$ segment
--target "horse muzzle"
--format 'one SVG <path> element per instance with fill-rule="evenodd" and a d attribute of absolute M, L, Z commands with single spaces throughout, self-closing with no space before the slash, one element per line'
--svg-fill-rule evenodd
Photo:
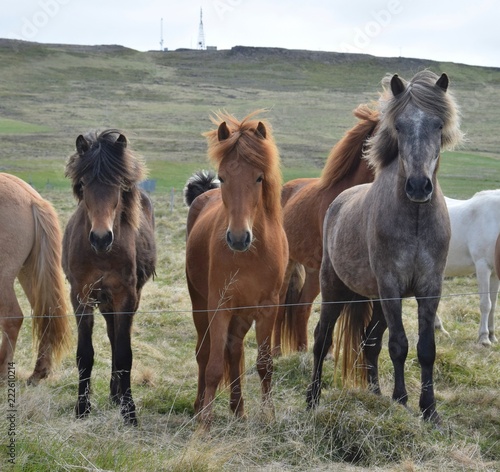
<path fill-rule="evenodd" d="M 236 252 L 243 252 L 247 251 L 250 247 L 252 243 L 252 235 L 250 231 L 245 231 L 239 235 L 227 229 L 226 236 L 226 241 L 230 249 Z"/>
<path fill-rule="evenodd" d="M 412 202 L 419 203 L 425 203 L 429 202 L 432 196 L 433 192 L 433 186 L 432 182 L 429 178 L 425 177 L 411 177 L 406 180 L 405 191 L 407 196 Z"/>
<path fill-rule="evenodd" d="M 89 241 L 92 247 L 96 253 L 108 252 L 111 250 L 114 238 L 112 231 L 108 231 L 101 235 L 93 231 L 91 231 L 89 235 Z"/>

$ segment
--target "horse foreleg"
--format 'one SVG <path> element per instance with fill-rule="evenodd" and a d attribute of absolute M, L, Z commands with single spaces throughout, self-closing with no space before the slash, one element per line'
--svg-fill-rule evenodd
<path fill-rule="evenodd" d="M 276 308 L 260 309 L 256 320 L 256 338 L 258 346 L 257 361 L 257 370 L 259 374 L 261 382 L 262 400 L 263 411 L 269 418 L 274 418 L 274 408 L 272 399 L 271 384 L 273 369 L 273 360 L 271 354 L 271 349 L 270 345 L 272 333 L 276 312 Z"/>
<path fill-rule="evenodd" d="M 75 313 L 78 332 L 78 341 L 76 357 L 76 362 L 79 374 L 78 395 L 77 403 L 75 408 L 76 418 L 82 418 L 87 417 L 91 410 L 90 395 L 90 382 L 94 359 L 94 351 L 92 343 L 92 334 L 94 323 L 94 317 L 92 308 L 83 306 Z"/>
<path fill-rule="evenodd" d="M 378 358 L 381 350 L 383 334 L 387 328 L 387 324 L 385 320 L 380 302 L 376 301 L 373 304 L 373 315 L 365 331 L 363 346 L 364 346 L 365 357 L 367 364 L 367 377 L 369 389 L 376 394 L 381 394 L 378 373 Z"/>
<path fill-rule="evenodd" d="M 193 312 L 193 319 L 197 333 L 197 341 L 195 354 L 198 366 L 198 381 L 197 394 L 194 406 L 195 414 L 199 413 L 203 405 L 204 395 L 206 386 L 205 375 L 206 367 L 210 353 L 210 336 L 207 312 Z M 193 310 L 202 310 L 197 305 L 193 304 Z M 206 304 L 199 306 L 204 306 L 206 309 Z"/>
<path fill-rule="evenodd" d="M 419 405 L 424 419 L 439 423 L 439 416 L 436 411 L 433 381 L 433 368 L 435 360 L 436 352 L 434 333 L 434 319 L 437 309 L 439 303 L 439 299 L 433 298 L 417 298 L 418 305 L 419 339 L 417 345 L 417 352 L 419 361 L 421 368 L 421 392 Z"/>
<path fill-rule="evenodd" d="M 117 379 L 118 383 L 118 390 L 121 396 L 120 405 L 120 412 L 126 424 L 137 425 L 136 409 L 131 390 L 132 351 L 131 344 L 131 331 L 134 312 L 132 307 L 130 311 L 125 310 L 121 313 L 117 313 L 113 314 L 115 322 L 114 331 L 115 337 L 114 360 L 115 370 L 113 374 Z"/>
<path fill-rule="evenodd" d="M 203 402 L 203 408 L 200 414 L 200 419 L 205 428 L 209 428 L 213 419 L 213 402 L 215 398 L 216 391 L 222 379 L 224 371 L 224 358 L 226 342 L 232 313 L 229 311 L 221 309 L 216 311 L 212 311 L 208 314 L 210 335 L 210 353 L 205 373 L 205 377 L 206 385 Z"/>
<path fill-rule="evenodd" d="M 408 352 L 408 341 L 405 332 L 402 320 L 402 303 L 398 293 L 389 290 L 380 292 L 381 302 L 387 324 L 389 331 L 389 337 L 388 344 L 390 357 L 393 364 L 394 372 L 394 387 L 392 399 L 406 406 L 407 402 L 407 392 L 404 377 L 404 366 Z M 431 329 L 434 330 L 433 324 Z"/>
<path fill-rule="evenodd" d="M 110 342 L 111 348 L 112 363 L 111 367 L 110 390 L 110 400 L 113 404 L 118 405 L 120 404 L 122 395 L 118 376 L 116 374 L 115 347 L 115 324 L 114 320 L 115 314 L 113 313 L 103 313 L 106 322 L 107 334 Z"/>
<path fill-rule="evenodd" d="M 244 417 L 244 401 L 242 397 L 241 378 L 244 373 L 243 339 L 251 327 L 251 323 L 240 316 L 233 316 L 231 322 L 226 345 L 227 349 L 229 368 L 230 396 L 230 407 L 235 416 L 240 417 Z"/>
<path fill-rule="evenodd" d="M 7 379 L 8 367 L 13 361 L 14 354 L 19 332 L 23 322 L 23 313 L 18 303 L 12 283 L 8 284 L 6 282 L 4 292 L 2 295 L 0 310 L 0 328 L 2 332 L 2 340 L 0 348 L 0 379 Z"/>

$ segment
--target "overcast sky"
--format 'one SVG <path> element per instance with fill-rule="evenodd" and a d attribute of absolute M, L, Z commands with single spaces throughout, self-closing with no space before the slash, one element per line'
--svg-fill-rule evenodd
<path fill-rule="evenodd" d="M 201 7 L 203 11 L 205 44 L 225 50 L 237 45 L 344 52 L 356 52 L 388 57 L 401 56 L 500 67 L 500 2 L 496 0 L 354 0 L 182 0 L 122 0 L 118 1 L 88 0 L 2 0 L 0 19 L 0 37 L 26 40 L 44 43 L 59 43 L 93 45 L 102 44 L 118 44 L 142 51 L 160 49 L 161 27 L 163 22 L 163 48 L 197 48 Z"/>

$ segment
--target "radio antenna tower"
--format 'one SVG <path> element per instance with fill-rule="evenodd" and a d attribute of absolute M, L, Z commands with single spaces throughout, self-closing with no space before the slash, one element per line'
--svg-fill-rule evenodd
<path fill-rule="evenodd" d="M 163 18 L 161 18 L 160 36 L 160 51 L 163 51 L 163 22 Z"/>
<path fill-rule="evenodd" d="M 203 25 L 202 14 L 202 8 L 200 8 L 200 20 L 198 36 L 198 41 L 197 45 L 199 50 L 204 50 L 205 48 L 205 41 Z"/>

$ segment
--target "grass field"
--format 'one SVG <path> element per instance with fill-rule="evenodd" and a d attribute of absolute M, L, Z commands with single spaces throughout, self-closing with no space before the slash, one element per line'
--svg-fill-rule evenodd
<path fill-rule="evenodd" d="M 236 421 L 229 414 L 227 391 L 222 390 L 215 406 L 216 421 L 209 436 L 198 434 L 192 408 L 196 390 L 195 336 L 184 273 L 185 227 L 187 211 L 181 200 L 181 190 L 191 171 L 207 166 L 205 141 L 201 134 L 212 127 L 208 117 L 212 111 L 224 108 L 240 117 L 257 108 L 266 107 L 282 157 L 284 179 L 319 175 L 331 147 L 354 122 L 351 111 L 359 103 L 376 99 L 380 80 L 386 72 L 399 72 L 404 78 L 424 67 L 448 72 L 462 110 L 463 126 L 468 138 L 461 149 L 443 154 L 439 176 L 446 195 L 465 199 L 481 189 L 500 187 L 500 154 L 497 147 L 500 112 L 491 105 L 500 99 L 500 70 L 403 59 L 382 59 L 311 52 L 239 48 L 202 55 L 198 52 L 142 53 L 115 47 L 94 48 L 50 46 L 0 41 L 0 61 L 5 67 L 0 88 L 0 169 L 28 180 L 57 208 L 63 227 L 76 205 L 64 175 L 65 160 L 73 151 L 76 137 L 91 128 L 124 128 L 134 148 L 143 154 L 157 186 L 154 194 L 158 256 L 157 278 L 146 285 L 133 330 L 133 391 L 139 411 L 139 428 L 124 427 L 117 409 L 108 404 L 110 353 L 103 318 L 97 315 L 94 335 L 93 410 L 88 420 L 76 421 L 73 411 L 77 393 L 77 371 L 72 351 L 50 377 L 34 389 L 24 384 L 33 367 L 30 317 L 26 316 L 16 353 L 17 403 L 15 416 L 16 438 L 16 465 L 9 469 L 7 447 L 0 448 L 0 470 L 47 471 L 213 471 L 224 470 L 481 471 L 500 470 L 500 345 L 487 349 L 476 343 L 479 320 L 479 299 L 474 276 L 446 280 L 439 312 L 451 337 L 438 334 L 435 373 L 437 407 L 444 421 L 441 432 L 420 420 L 418 409 L 420 371 L 416 354 L 417 333 L 415 300 L 405 300 L 403 316 L 411 348 L 405 370 L 409 395 L 409 411 L 391 402 L 392 366 L 385 345 L 380 358 L 382 398 L 360 390 L 342 390 L 330 364 L 325 366 L 325 387 L 320 407 L 314 413 L 305 410 L 305 391 L 312 371 L 312 353 L 308 352 L 276 359 L 273 380 L 276 419 L 268 422 L 260 413 L 260 386 L 255 368 L 256 344 L 252 329 L 246 341 L 246 371 L 244 389 L 248 420 Z M 0 386 L 0 430 L 6 446 L 8 424 L 7 387 Z M 30 315 L 29 305 L 18 288 L 24 313 Z M 311 334 L 320 309 L 316 304 L 310 326 Z M 171 188 L 176 189 L 173 208 L 170 204 Z"/>

